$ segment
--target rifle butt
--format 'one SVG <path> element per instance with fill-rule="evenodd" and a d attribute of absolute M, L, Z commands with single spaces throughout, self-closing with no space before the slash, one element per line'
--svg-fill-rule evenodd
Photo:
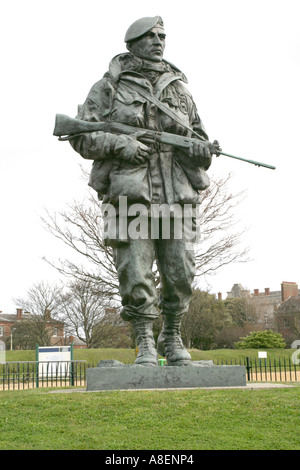
<path fill-rule="evenodd" d="M 96 131 L 101 130 L 104 124 L 100 122 L 90 122 L 72 118 L 66 115 L 62 114 L 56 114 L 54 131 L 52 135 L 62 137 L 60 136 L 65 136 Z"/>

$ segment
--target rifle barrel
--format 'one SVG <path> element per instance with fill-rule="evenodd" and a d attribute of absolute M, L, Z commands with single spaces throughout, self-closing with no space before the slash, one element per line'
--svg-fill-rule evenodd
<path fill-rule="evenodd" d="M 277 167 L 268 164 L 255 161 L 247 159 L 246 159 L 222 152 L 219 152 L 219 154 L 232 158 L 247 162 L 256 166 L 260 167 L 260 166 L 271 169 L 275 170 L 276 168 Z"/>

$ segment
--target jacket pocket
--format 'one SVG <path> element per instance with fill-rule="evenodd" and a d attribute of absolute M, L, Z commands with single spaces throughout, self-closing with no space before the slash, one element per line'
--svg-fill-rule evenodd
<path fill-rule="evenodd" d="M 146 163 L 137 166 L 125 162 L 120 164 L 122 165 L 115 164 L 112 169 L 109 176 L 109 181 L 110 181 L 108 194 L 108 198 L 111 203 L 117 205 L 119 196 L 123 196 L 127 197 L 129 203 L 145 203 L 149 205 L 151 201 L 150 190 L 148 164 Z"/>
<path fill-rule="evenodd" d="M 199 196 L 198 192 L 192 185 L 187 175 L 178 162 L 174 158 L 172 171 L 174 194 L 174 202 L 181 204 L 195 204 L 199 203 Z"/>
<path fill-rule="evenodd" d="M 110 120 L 125 123 L 129 125 L 140 127 L 144 127 L 145 113 L 145 106 L 146 100 L 141 97 L 136 93 L 128 93 L 126 90 L 119 88 L 117 93 L 116 93 L 112 108 L 110 115 Z"/>
<path fill-rule="evenodd" d="M 208 188 L 210 184 L 210 180 L 204 168 L 200 167 L 193 163 L 193 160 L 188 157 L 184 152 L 177 151 L 176 155 L 176 159 L 189 181 L 191 185 L 195 190 L 200 191 L 204 190 Z"/>
<path fill-rule="evenodd" d="M 91 171 L 88 185 L 94 189 L 98 193 L 99 199 L 105 194 L 106 194 L 109 187 L 109 176 L 113 166 L 113 160 L 95 160 L 93 163 L 92 169 Z"/>

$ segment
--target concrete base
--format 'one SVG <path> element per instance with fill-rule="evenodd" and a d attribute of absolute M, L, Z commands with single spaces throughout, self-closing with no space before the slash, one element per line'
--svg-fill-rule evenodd
<path fill-rule="evenodd" d="M 103 361 L 107 364 L 100 364 L 95 368 L 91 368 L 87 369 L 87 391 L 108 390 L 116 390 L 176 388 L 227 387 L 246 386 L 246 368 L 243 366 L 215 366 L 209 363 L 194 362 L 192 366 L 173 367 L 163 366 L 148 366 L 116 364 L 109 364 L 110 361 Z"/>

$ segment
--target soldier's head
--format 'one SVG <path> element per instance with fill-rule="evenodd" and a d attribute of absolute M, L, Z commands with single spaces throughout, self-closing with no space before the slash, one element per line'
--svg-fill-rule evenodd
<path fill-rule="evenodd" d="M 140 58 L 158 62 L 162 60 L 165 47 L 165 33 L 162 18 L 158 16 L 154 17 L 147 17 L 139 19 L 130 26 L 125 35 L 125 40 L 128 50 L 133 54 Z"/>

